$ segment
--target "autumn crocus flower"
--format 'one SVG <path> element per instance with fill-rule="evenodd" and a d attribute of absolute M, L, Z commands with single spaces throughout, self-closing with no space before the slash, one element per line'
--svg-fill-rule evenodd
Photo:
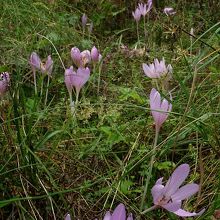
<path fill-rule="evenodd" d="M 133 218 L 132 214 L 128 214 L 130 215 L 127 217 L 126 216 L 126 212 L 124 204 L 120 203 L 122 204 L 120 204 L 117 206 L 112 214 L 108 211 L 105 215 L 103 220 L 133 220 Z"/>
<path fill-rule="evenodd" d="M 53 61 L 50 54 L 49 56 L 48 56 L 46 61 L 44 64 L 41 60 L 37 54 L 38 53 L 32 52 L 32 54 L 31 54 L 29 62 L 33 70 L 34 71 L 38 70 L 42 73 L 44 74 L 48 74 L 48 76 L 51 76 L 52 71 L 53 67 Z"/>
<path fill-rule="evenodd" d="M 202 209 L 199 213 L 185 211 L 185 210 L 181 209 L 182 203 L 183 200 L 187 199 L 197 192 L 198 192 L 199 188 L 199 185 L 193 183 L 187 184 L 181 187 L 181 186 L 189 174 L 190 169 L 188 164 L 182 164 L 176 168 L 167 182 L 165 186 L 162 184 L 163 178 L 158 179 L 153 187 L 151 191 L 152 192 L 154 207 L 161 207 L 179 216 L 184 217 L 190 217 L 200 215 L 206 210 Z"/>
<path fill-rule="evenodd" d="M 150 97 L 150 106 L 151 112 L 153 116 L 155 122 L 156 128 L 156 132 L 159 133 L 159 131 L 162 125 L 166 120 L 168 116 L 168 112 L 170 112 L 172 108 L 172 104 L 170 103 L 165 99 L 161 100 L 161 96 L 159 92 L 155 89 L 154 88 L 151 90 Z"/>
<path fill-rule="evenodd" d="M 145 74 L 146 75 L 150 78 L 159 78 L 163 76 L 164 76 L 169 73 L 171 74 L 172 72 L 172 66 L 170 64 L 166 66 L 164 57 L 160 62 L 158 59 L 154 59 L 154 63 L 148 65 L 144 63 L 143 64 L 142 66 Z"/>
<path fill-rule="evenodd" d="M 65 70 L 65 74 L 64 79 L 67 89 L 69 93 L 70 99 L 70 103 L 71 111 L 74 115 L 75 109 L 75 105 L 77 105 L 79 96 L 79 93 L 81 89 L 88 80 L 90 76 L 90 71 L 88 67 L 84 68 L 79 67 L 76 72 L 75 70 L 74 72 L 72 65 L 71 67 Z M 73 102 L 72 97 L 72 92 L 75 87 L 76 95 L 76 100 L 77 101 Z"/>
<path fill-rule="evenodd" d="M 9 74 L 8 72 L 4 72 L 0 74 L 0 97 L 4 95 L 8 89 L 9 84 L 10 80 Z"/>
<path fill-rule="evenodd" d="M 82 20 L 82 27 L 85 28 L 87 21 L 88 18 L 87 17 L 85 13 L 82 15 L 81 22 Z"/>
<path fill-rule="evenodd" d="M 94 46 L 91 51 L 91 60 L 96 63 L 96 62 L 100 61 L 101 57 L 101 55 L 96 47 Z"/>
<path fill-rule="evenodd" d="M 147 5 L 146 4 L 140 3 L 138 5 L 139 12 L 140 10 L 141 15 L 145 16 L 147 13 L 147 7 L 146 9 Z"/>
<path fill-rule="evenodd" d="M 145 17 L 147 13 L 151 10 L 152 6 L 152 0 L 149 0 L 148 3 L 148 4 L 139 3 L 138 6 L 138 8 L 142 16 L 143 15 Z"/>
<path fill-rule="evenodd" d="M 137 9 L 133 12 L 132 13 L 133 16 L 136 22 L 140 22 L 139 21 L 141 17 L 141 12 L 139 8 L 135 8 Z"/>
<path fill-rule="evenodd" d="M 84 68 L 78 68 L 77 71 L 74 71 L 72 65 L 70 68 L 65 70 L 65 83 L 67 88 L 70 94 L 74 87 L 75 88 L 77 97 L 78 98 L 79 93 L 81 89 L 88 80 L 90 76 L 90 71 L 88 67 Z"/>
<path fill-rule="evenodd" d="M 176 10 L 175 12 L 174 9 L 171 7 L 165 7 L 163 11 L 164 11 L 164 12 L 167 16 L 176 14 Z"/>
<path fill-rule="evenodd" d="M 65 216 L 65 220 L 71 220 L 71 218 L 70 214 L 68 214 Z"/>

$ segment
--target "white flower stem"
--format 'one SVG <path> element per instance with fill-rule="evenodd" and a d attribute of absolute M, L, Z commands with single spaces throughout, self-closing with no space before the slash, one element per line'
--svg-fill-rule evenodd
<path fill-rule="evenodd" d="M 142 212 L 141 213 L 141 214 L 145 214 L 145 213 L 149 212 L 158 208 L 158 205 L 155 205 L 147 209 Z"/>
<path fill-rule="evenodd" d="M 145 186 L 143 195 L 142 197 L 140 210 L 142 211 L 143 209 L 144 204 L 146 196 L 148 190 L 149 182 L 151 177 L 154 161 L 155 157 L 155 153 L 158 139 L 159 134 L 159 130 L 157 126 L 156 125 L 156 130 L 155 134 L 154 145 L 153 144 L 152 154 L 153 154 L 151 158 L 149 171 L 148 174 Z"/>
<path fill-rule="evenodd" d="M 75 105 L 73 103 L 72 95 L 72 91 L 73 90 L 69 91 L 70 103 L 70 109 L 72 114 L 74 114 L 75 109 Z"/>
<path fill-rule="evenodd" d="M 48 96 L 49 85 L 50 79 L 49 74 L 48 76 L 47 84 L 46 93 L 45 101 L 45 105 L 46 107 Z"/>
<path fill-rule="evenodd" d="M 137 33 L 138 45 L 140 43 L 139 32 L 139 27 L 138 20 L 136 23 Z"/>
<path fill-rule="evenodd" d="M 79 92 L 81 91 L 77 90 L 76 91 L 76 99 L 75 103 L 76 107 L 78 104 L 79 96 Z"/>
<path fill-rule="evenodd" d="M 41 87 L 40 98 L 42 96 L 43 92 L 44 78 L 43 74 L 41 77 Z"/>
<path fill-rule="evenodd" d="M 37 89 L 36 76 L 36 70 L 34 68 L 33 72 L 34 80 L 35 91 L 35 95 L 37 95 Z"/>

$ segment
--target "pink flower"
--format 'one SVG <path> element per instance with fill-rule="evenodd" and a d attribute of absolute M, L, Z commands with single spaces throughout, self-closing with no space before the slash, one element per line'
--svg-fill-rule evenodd
<path fill-rule="evenodd" d="M 172 66 L 170 64 L 167 66 L 166 67 L 165 62 L 164 57 L 160 62 L 158 59 L 154 59 L 154 63 L 148 65 L 144 63 L 142 64 L 143 68 L 145 75 L 146 75 L 150 78 L 159 78 L 167 74 L 168 73 L 172 74 Z"/>
<path fill-rule="evenodd" d="M 167 16 L 176 14 L 176 10 L 175 12 L 174 9 L 171 7 L 165 7 L 163 11 L 164 11 L 164 12 Z"/>
<path fill-rule="evenodd" d="M 70 214 L 67 214 L 65 218 L 65 220 L 71 220 L 71 218 Z"/>
<path fill-rule="evenodd" d="M 151 10 L 152 6 L 152 0 L 148 0 L 148 3 L 146 4 L 140 3 L 138 4 L 138 8 L 140 11 L 141 15 L 146 16 L 147 13 Z"/>
<path fill-rule="evenodd" d="M 140 19 L 141 17 L 141 10 L 140 12 L 139 8 L 135 8 L 137 9 L 133 12 L 132 13 L 133 16 L 137 23 Z"/>
<path fill-rule="evenodd" d="M 65 70 L 65 82 L 67 89 L 69 92 L 69 94 L 72 90 L 74 86 L 75 88 L 77 93 L 79 93 L 81 89 L 88 80 L 90 76 L 90 71 L 88 67 L 84 68 L 78 68 L 76 72 L 74 71 L 72 65 L 70 68 Z"/>
<path fill-rule="evenodd" d="M 168 100 L 164 99 L 161 102 L 161 96 L 159 92 L 155 89 L 154 88 L 151 90 L 150 97 L 150 106 L 151 112 L 155 122 L 156 128 L 156 130 L 158 133 L 162 125 L 166 120 L 168 116 L 168 112 L 170 112 L 172 108 L 172 104 L 167 101 Z"/>
<path fill-rule="evenodd" d="M 138 5 L 139 12 L 140 10 L 141 15 L 145 16 L 147 13 L 147 7 L 146 9 L 147 5 L 146 4 L 140 3 Z"/>
<path fill-rule="evenodd" d="M 4 72 L 0 74 L 0 97 L 4 95 L 8 89 L 10 80 L 10 77 L 8 72 Z"/>
<path fill-rule="evenodd" d="M 194 183 L 183 185 L 185 186 L 180 187 L 183 183 L 189 174 L 190 169 L 188 164 L 182 164 L 176 168 L 167 182 L 165 186 L 162 183 L 163 178 L 158 179 L 153 187 L 151 191 L 153 197 L 153 201 L 155 206 L 159 206 L 179 216 L 184 217 L 189 217 L 193 216 L 200 215 L 206 210 L 202 210 L 198 213 L 193 212 L 193 213 L 181 209 L 182 201 L 183 200 L 187 199 L 197 192 L 198 192 L 199 188 L 199 185 Z"/>
<path fill-rule="evenodd" d="M 34 72 L 35 70 L 36 72 L 36 69 L 40 71 L 40 72 L 44 74 L 49 74 L 47 75 L 51 76 L 53 67 L 53 61 L 50 54 L 49 57 L 48 55 L 46 62 L 44 63 L 41 62 L 41 60 L 37 54 L 38 53 L 32 52 L 32 54 L 31 54 L 29 62 Z"/>
<path fill-rule="evenodd" d="M 96 47 L 94 46 L 91 51 L 91 58 L 93 62 L 98 62 L 99 60 L 100 55 L 101 55 Z"/>
<path fill-rule="evenodd" d="M 130 215 L 126 218 L 126 212 L 124 204 L 120 203 L 122 204 L 120 204 L 117 206 L 112 214 L 109 211 L 107 212 L 106 213 L 103 220 L 133 220 L 133 218 L 132 214 L 128 214 Z"/>
<path fill-rule="evenodd" d="M 87 17 L 85 14 L 86 13 L 84 13 L 81 19 L 82 20 L 82 24 L 83 28 L 85 28 L 87 21 L 88 18 Z"/>
<path fill-rule="evenodd" d="M 86 65 L 86 64 L 90 63 L 91 59 L 91 54 L 89 50 L 85 50 L 81 52 L 81 56 L 82 66 L 85 67 Z"/>

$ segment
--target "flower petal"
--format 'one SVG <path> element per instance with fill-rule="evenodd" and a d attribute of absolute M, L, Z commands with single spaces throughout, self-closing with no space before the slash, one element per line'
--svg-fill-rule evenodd
<path fill-rule="evenodd" d="M 111 214 L 109 210 L 107 213 L 106 211 L 106 213 L 103 220 L 110 220 L 111 218 Z"/>
<path fill-rule="evenodd" d="M 126 212 L 125 207 L 122 203 L 118 205 L 115 209 L 112 215 L 111 220 L 126 220 Z"/>
<path fill-rule="evenodd" d="M 158 121 L 159 126 L 163 126 L 162 125 L 166 120 L 168 116 L 168 113 L 167 113 L 169 105 L 168 101 L 165 99 L 164 98 L 161 104 L 160 110 L 165 112 L 159 112 L 159 116 Z"/>
<path fill-rule="evenodd" d="M 49 76 L 51 76 L 52 71 L 53 67 L 53 61 L 51 57 L 51 55 L 49 55 L 46 62 L 45 67 L 46 71 Z"/>
<path fill-rule="evenodd" d="M 162 179 L 164 178 L 161 178 L 157 180 L 156 184 L 152 187 L 151 192 L 153 199 L 154 204 L 157 205 L 160 198 L 163 198 L 164 192 L 164 185 L 160 184 L 162 183 Z"/>
<path fill-rule="evenodd" d="M 40 69 L 41 67 L 41 60 L 37 54 L 36 52 L 32 52 L 30 57 L 30 61 L 29 61 L 31 66 L 33 67 L 31 68 L 35 68 Z"/>
<path fill-rule="evenodd" d="M 173 213 L 179 216 L 184 217 L 189 217 L 202 215 L 204 213 L 205 209 L 202 209 L 199 213 L 191 212 L 193 213 L 189 212 L 188 212 L 182 209 L 180 209 L 174 212 Z"/>
<path fill-rule="evenodd" d="M 177 191 L 177 190 L 187 177 L 189 173 L 190 169 L 188 164 L 183 164 L 179 166 L 174 170 L 174 171 L 168 181 L 166 185 L 165 186 L 165 193 L 166 197 L 169 197 Z"/>
<path fill-rule="evenodd" d="M 127 219 L 128 220 L 133 220 L 133 216 L 132 213 L 130 213 Z"/>
<path fill-rule="evenodd" d="M 178 200 L 183 200 L 188 198 L 197 192 L 198 192 L 199 188 L 199 186 L 200 185 L 196 184 L 191 183 L 193 184 L 188 184 L 182 187 L 176 191 L 176 193 L 171 196 L 171 197 L 173 201 Z"/>
<path fill-rule="evenodd" d="M 71 220 L 71 218 L 70 214 L 67 214 L 65 218 L 65 220 Z"/>
<path fill-rule="evenodd" d="M 145 75 L 146 75 L 150 78 L 155 78 L 154 75 L 154 73 L 150 65 L 149 67 L 147 64 L 143 63 L 142 65 Z"/>
<path fill-rule="evenodd" d="M 164 205 L 162 205 L 162 207 L 171 212 L 174 212 L 180 209 L 181 208 L 181 204 L 182 204 L 180 200 L 179 201 L 171 202 Z"/>

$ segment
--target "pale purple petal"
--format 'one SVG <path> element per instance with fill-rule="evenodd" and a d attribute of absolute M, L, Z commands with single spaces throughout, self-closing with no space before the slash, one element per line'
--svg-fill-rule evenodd
<path fill-rule="evenodd" d="M 81 56 L 80 50 L 76 47 L 73 47 L 71 50 L 71 57 L 76 66 L 79 67 L 82 65 Z"/>
<path fill-rule="evenodd" d="M 115 209 L 112 215 L 111 220 L 126 220 L 126 212 L 125 207 L 122 203 L 118 205 Z"/>
<path fill-rule="evenodd" d="M 65 70 L 65 74 L 64 78 L 65 78 L 64 80 L 68 91 L 71 92 L 73 88 L 73 76 L 77 74 L 73 71 L 73 67 L 71 66 L 70 68 Z"/>
<path fill-rule="evenodd" d="M 82 20 L 82 24 L 83 28 L 86 26 L 87 20 L 87 16 L 84 14 L 86 13 L 84 13 L 81 19 Z"/>
<path fill-rule="evenodd" d="M 188 198 L 197 192 L 198 192 L 199 188 L 199 185 L 197 184 L 191 183 L 193 184 L 189 184 L 185 185 L 177 190 L 175 194 L 174 193 L 171 197 L 173 201 L 178 200 L 183 200 Z"/>
<path fill-rule="evenodd" d="M 174 212 L 180 209 L 181 207 L 181 200 L 177 201 L 176 201 L 168 203 L 164 205 L 162 205 L 162 207 L 171 212 Z"/>
<path fill-rule="evenodd" d="M 79 92 L 83 86 L 88 80 L 90 76 L 90 71 L 88 67 L 86 68 L 78 68 L 77 73 L 75 74 L 73 74 L 72 82 L 74 87 L 75 87 L 76 91 L 78 91 Z"/>
<path fill-rule="evenodd" d="M 163 198 L 164 192 L 164 185 L 160 184 L 157 184 L 157 183 L 152 187 L 151 192 L 153 199 L 154 204 L 157 205 L 158 205 L 159 200 L 162 198 Z"/>
<path fill-rule="evenodd" d="M 174 170 L 174 171 L 168 181 L 166 185 L 165 186 L 165 192 L 167 197 L 168 197 L 174 194 L 187 177 L 189 174 L 190 169 L 188 164 L 183 164 L 179 166 Z"/>
<path fill-rule="evenodd" d="M 132 213 L 130 213 L 127 219 L 128 220 L 133 220 L 133 216 Z"/>
<path fill-rule="evenodd" d="M 99 53 L 98 49 L 94 46 L 91 51 L 91 58 L 93 62 L 98 62 L 99 60 Z"/>
<path fill-rule="evenodd" d="M 111 215 L 110 211 L 107 211 L 105 215 L 103 220 L 111 220 Z"/>
<path fill-rule="evenodd" d="M 81 62 L 83 67 L 85 67 L 87 63 L 88 64 L 91 60 L 91 55 L 89 50 L 85 50 L 81 52 Z"/>
<path fill-rule="evenodd" d="M 202 209 L 199 213 L 191 212 L 193 213 L 183 210 L 184 209 L 180 209 L 174 212 L 173 213 L 179 216 L 184 217 L 201 216 L 199 215 L 202 215 L 204 213 L 205 209 Z"/>
<path fill-rule="evenodd" d="M 38 53 L 32 52 L 30 57 L 30 61 L 29 62 L 33 69 L 34 68 L 41 69 L 41 60 L 37 54 Z"/>
<path fill-rule="evenodd" d="M 146 10 L 147 5 L 142 3 L 140 3 L 139 2 L 138 7 L 140 11 L 141 15 L 145 16 L 147 13 L 147 8 Z"/>
<path fill-rule="evenodd" d="M 168 73 L 172 74 L 173 73 L 173 69 L 171 65 L 172 64 L 168 64 L 167 69 Z"/>
<path fill-rule="evenodd" d="M 154 77 L 153 73 L 151 69 L 147 64 L 144 63 L 142 64 L 145 75 L 146 75 L 150 78 L 154 78 Z"/>
<path fill-rule="evenodd" d="M 48 75 L 51 76 L 52 71 L 53 67 L 53 61 L 51 57 L 51 55 L 49 55 L 46 62 L 45 66 L 45 70 Z"/>
<path fill-rule="evenodd" d="M 168 116 L 168 114 L 166 113 L 168 110 L 169 104 L 167 100 L 165 99 L 164 98 L 161 104 L 160 110 L 165 112 L 159 112 L 158 123 L 161 128 L 162 125 L 166 120 Z"/>
<path fill-rule="evenodd" d="M 152 0 L 148 0 L 148 2 L 147 5 L 148 3 L 147 14 L 152 8 Z"/>
<path fill-rule="evenodd" d="M 137 23 L 139 21 L 141 17 L 141 13 L 139 9 L 137 7 L 134 13 L 133 11 L 132 14 L 134 18 L 136 21 Z"/>
<path fill-rule="evenodd" d="M 71 220 L 71 218 L 70 214 L 67 214 L 65 218 L 65 220 Z"/>
<path fill-rule="evenodd" d="M 157 111 L 160 110 L 161 100 L 161 98 L 160 93 L 153 88 L 151 91 L 150 98 L 150 104 L 151 112 L 155 122 L 157 129 L 161 128 L 160 127 L 160 115 L 161 113 Z"/>

